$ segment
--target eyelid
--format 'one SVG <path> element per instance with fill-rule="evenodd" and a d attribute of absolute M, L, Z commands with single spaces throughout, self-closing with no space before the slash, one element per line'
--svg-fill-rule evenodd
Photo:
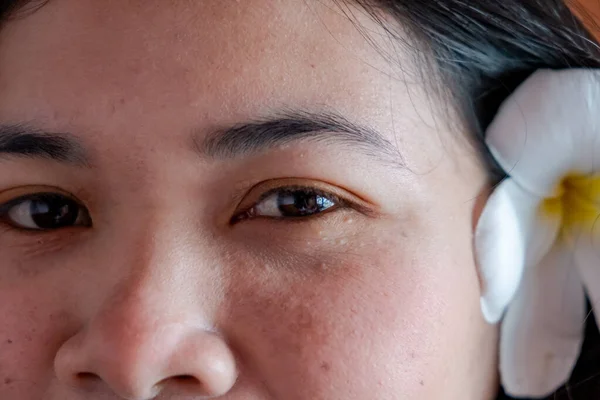
<path fill-rule="evenodd" d="M 239 204 L 236 209 L 236 214 L 245 212 L 249 210 L 258 203 L 279 190 L 290 188 L 304 189 L 313 190 L 321 194 L 326 194 L 337 199 L 346 205 L 351 206 L 363 213 L 372 215 L 374 206 L 357 195 L 345 189 L 319 180 L 300 178 L 285 178 L 283 179 L 274 179 L 262 182 L 252 187 Z"/>
<path fill-rule="evenodd" d="M 0 192 L 0 206 L 6 203 L 26 197 L 38 194 L 48 193 L 59 194 L 69 198 L 75 201 L 79 204 L 81 203 L 76 196 L 64 190 L 54 187 L 39 185 L 33 185 L 31 186 L 23 186 L 15 188 L 10 189 Z"/>

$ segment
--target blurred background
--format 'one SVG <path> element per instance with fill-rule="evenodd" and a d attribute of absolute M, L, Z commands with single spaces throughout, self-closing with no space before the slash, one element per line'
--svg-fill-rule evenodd
<path fill-rule="evenodd" d="M 589 29 L 594 33 L 600 41 L 600 0 L 577 0 L 573 6 L 575 10 L 582 18 L 587 24 Z"/>

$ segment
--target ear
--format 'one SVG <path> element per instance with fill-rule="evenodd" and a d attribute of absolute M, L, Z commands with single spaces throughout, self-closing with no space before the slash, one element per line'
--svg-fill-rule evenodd
<path fill-rule="evenodd" d="M 474 246 L 475 258 L 478 268 L 481 285 L 481 307 L 484 319 L 492 325 L 498 322 L 517 291 L 523 272 L 525 257 L 526 231 L 522 226 L 522 216 L 532 210 L 523 210 L 523 203 L 519 204 L 523 193 L 511 179 L 507 179 L 497 186 L 485 205 L 475 228 Z"/>

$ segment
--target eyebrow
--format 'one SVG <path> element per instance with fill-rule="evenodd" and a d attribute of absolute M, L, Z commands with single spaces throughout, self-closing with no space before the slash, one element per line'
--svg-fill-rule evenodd
<path fill-rule="evenodd" d="M 404 167 L 399 150 L 381 134 L 374 129 L 351 122 L 339 114 L 328 112 L 287 111 L 274 116 L 213 130 L 208 135 L 198 131 L 192 137 L 197 152 L 202 156 L 219 159 L 239 158 L 263 152 L 292 143 L 306 141 L 343 146 L 387 164 Z M 75 135 L 66 132 L 50 132 L 39 129 L 27 124 L 0 125 L 0 158 L 7 157 L 41 158 L 79 166 L 90 167 L 89 158 L 84 146 Z"/>
<path fill-rule="evenodd" d="M 339 114 L 328 112 L 286 111 L 275 116 L 240 124 L 222 129 L 215 130 L 208 135 L 198 135 L 195 143 L 199 153 L 214 158 L 236 158 L 262 152 L 296 142 L 305 141 L 311 141 L 319 143 L 340 145 L 383 162 L 403 166 L 402 158 L 398 148 L 377 131 L 350 121 Z"/>
<path fill-rule="evenodd" d="M 64 132 L 60 133 L 48 132 L 32 127 L 26 124 L 9 124 L 7 125 L 0 125 L 0 157 L 10 157 L 41 158 L 71 164 L 78 166 L 89 166 L 89 158 L 84 149 L 84 147 L 73 135 Z"/>

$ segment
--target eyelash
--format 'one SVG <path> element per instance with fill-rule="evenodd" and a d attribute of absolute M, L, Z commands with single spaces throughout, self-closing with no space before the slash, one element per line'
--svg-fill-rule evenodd
<path fill-rule="evenodd" d="M 352 208 L 353 202 L 332 193 L 312 186 L 300 185 L 287 185 L 273 188 L 260 195 L 257 200 L 253 201 L 249 207 L 245 207 L 242 211 L 237 213 L 231 220 L 232 225 L 246 220 L 250 220 L 259 218 L 290 222 L 300 222 L 321 217 L 325 215 L 338 210 Z M 309 216 L 295 217 L 273 217 L 255 216 L 253 210 L 262 202 L 272 196 L 283 192 L 304 192 L 315 196 L 319 196 L 332 202 L 334 205 L 324 210 Z"/>

